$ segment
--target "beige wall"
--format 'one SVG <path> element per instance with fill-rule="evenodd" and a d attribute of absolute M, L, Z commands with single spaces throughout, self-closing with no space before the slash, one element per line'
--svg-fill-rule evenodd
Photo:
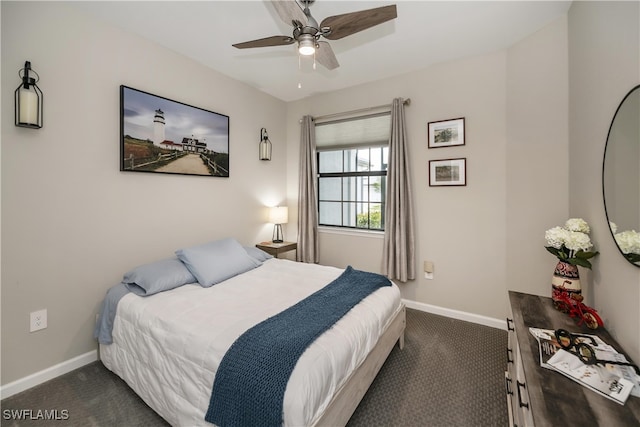
<path fill-rule="evenodd" d="M 640 360 L 640 270 L 624 260 L 615 246 L 607 225 L 602 196 L 602 166 L 605 143 L 611 121 L 619 104 L 626 93 L 640 82 L 640 2 L 573 2 L 568 14 L 569 42 L 569 117 L 570 139 L 569 161 L 570 169 L 569 179 L 570 215 L 583 217 L 593 225 L 593 239 L 601 253 L 594 261 L 594 279 L 589 291 L 593 297 L 592 302 L 598 310 L 606 326 L 621 343 L 628 354 L 636 361 Z"/>
<path fill-rule="evenodd" d="M 62 3 L 1 2 L 2 17 L 2 384 L 12 381 L 96 349 L 92 333 L 96 313 L 107 288 L 119 282 L 123 273 L 134 266 L 169 256 L 181 247 L 233 235 L 247 246 L 272 237 L 263 206 L 284 202 L 286 185 L 286 145 L 274 143 L 285 139 L 285 103 L 138 37 L 83 16 Z M 230 179 L 119 172 L 119 88 L 121 84 L 230 116 Z M 44 127 L 38 131 L 13 126 L 13 92 L 20 82 L 16 74 L 28 59 L 42 78 L 39 85 L 44 93 Z M 258 161 L 259 128 L 266 127 L 274 144 L 272 162 Z M 29 311 L 48 308 L 48 329 L 29 334 Z"/>
<path fill-rule="evenodd" d="M 411 105 L 406 108 L 407 130 L 410 148 L 418 236 L 417 251 L 418 279 L 400 285 L 404 298 L 423 303 L 503 320 L 507 311 L 507 288 L 546 295 L 550 294 L 550 279 L 555 263 L 544 247 L 544 231 L 559 221 L 565 222 L 568 209 L 567 52 L 566 18 L 561 18 L 525 40 L 506 50 L 437 65 L 430 68 L 288 104 L 289 177 L 288 184 L 289 200 L 297 199 L 296 177 L 300 118 L 304 114 L 319 115 L 390 103 L 394 97 L 411 98 Z M 348 263 L 380 271 L 382 241 L 366 237 L 320 233 L 320 262 L 344 267 Z M 426 149 L 427 122 L 465 116 L 466 120 L 466 145 L 461 147 Z M 428 186 L 428 160 L 467 157 L 467 187 L 441 188 Z M 432 260 L 435 266 L 434 280 L 425 280 L 422 271 L 422 260 Z M 558 174 L 546 174 L 550 170 L 557 170 Z"/>
<path fill-rule="evenodd" d="M 532 35 L 509 48 L 507 58 L 507 108 L 506 112 L 507 132 L 507 171 L 505 183 L 507 190 L 506 208 L 507 258 L 507 289 L 550 296 L 550 281 L 557 259 L 546 251 L 544 233 L 547 229 L 564 224 L 568 217 L 568 76 L 567 21 L 566 16 L 556 20 Z"/>

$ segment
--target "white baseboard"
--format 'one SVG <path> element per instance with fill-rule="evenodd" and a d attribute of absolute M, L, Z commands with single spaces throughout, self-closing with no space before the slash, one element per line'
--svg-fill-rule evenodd
<path fill-rule="evenodd" d="M 68 360 L 5 385 L 0 388 L 0 399 L 4 399 L 13 395 L 21 392 L 76 369 L 98 360 L 98 356 L 97 349 Z"/>
<path fill-rule="evenodd" d="M 506 330 L 506 320 L 502 320 L 480 315 L 441 307 L 414 301 L 403 299 L 404 304 L 409 308 L 456 319 L 466 321 L 491 327 L 499 329 Z"/>

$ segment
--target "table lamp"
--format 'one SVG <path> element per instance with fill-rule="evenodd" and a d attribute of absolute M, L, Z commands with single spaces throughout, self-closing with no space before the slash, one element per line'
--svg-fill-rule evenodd
<path fill-rule="evenodd" d="M 270 208 L 269 215 L 269 222 L 274 224 L 274 229 L 272 239 L 272 243 L 281 243 L 284 241 L 282 229 L 281 224 L 286 224 L 288 221 L 288 207 L 282 207 L 278 206 Z"/>

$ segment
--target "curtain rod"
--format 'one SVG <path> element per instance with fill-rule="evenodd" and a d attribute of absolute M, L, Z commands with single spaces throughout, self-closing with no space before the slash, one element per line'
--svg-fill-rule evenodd
<path fill-rule="evenodd" d="M 343 112 L 330 114 L 322 116 L 313 117 L 313 121 L 324 120 L 337 117 L 353 115 L 354 114 L 365 113 L 373 110 L 377 110 L 385 108 L 391 108 L 392 104 L 387 104 L 371 107 L 354 110 Z M 403 101 L 403 104 L 409 106 L 411 102 L 411 98 L 408 98 Z M 299 120 L 300 123 L 303 120 Z"/>

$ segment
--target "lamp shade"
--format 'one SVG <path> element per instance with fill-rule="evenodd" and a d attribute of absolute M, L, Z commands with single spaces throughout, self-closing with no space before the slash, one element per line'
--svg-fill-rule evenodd
<path fill-rule="evenodd" d="M 275 224 L 286 224 L 288 221 L 288 207 L 283 207 L 277 206 L 279 207 L 274 207 L 270 208 L 269 215 L 269 222 Z"/>

